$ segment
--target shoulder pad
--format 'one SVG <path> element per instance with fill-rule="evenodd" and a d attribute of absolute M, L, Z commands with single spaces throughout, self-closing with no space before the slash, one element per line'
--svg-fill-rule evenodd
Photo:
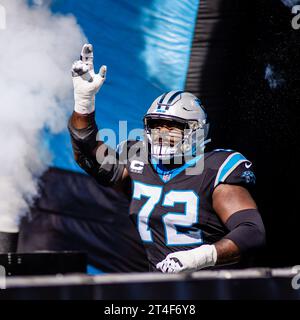
<path fill-rule="evenodd" d="M 225 181 L 229 175 L 235 171 L 240 165 L 241 163 L 245 163 L 245 168 L 249 169 L 251 167 L 252 163 L 240 153 L 235 151 L 231 151 L 229 152 L 222 152 L 219 157 L 217 157 L 214 169 L 216 170 L 216 176 L 214 184 L 214 186 L 216 186 L 220 183 Z"/>

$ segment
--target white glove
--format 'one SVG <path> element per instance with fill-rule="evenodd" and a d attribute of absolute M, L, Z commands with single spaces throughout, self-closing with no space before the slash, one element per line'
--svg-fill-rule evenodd
<path fill-rule="evenodd" d="M 93 48 L 91 44 L 85 44 L 82 49 L 81 54 L 81 60 L 75 61 L 72 66 L 72 75 L 74 90 L 74 98 L 75 102 L 74 109 L 77 113 L 86 114 L 92 113 L 95 109 L 95 96 L 98 91 L 103 84 L 106 78 L 106 72 L 107 68 L 105 65 L 101 66 L 98 74 L 95 74 L 94 70 L 93 61 Z"/>
<path fill-rule="evenodd" d="M 195 271 L 207 267 L 215 265 L 217 260 L 217 253 L 216 249 L 214 245 L 202 245 L 202 246 L 189 250 L 175 252 L 170 254 L 162 261 L 157 264 L 156 268 L 165 273 L 176 273 L 186 271 Z"/>

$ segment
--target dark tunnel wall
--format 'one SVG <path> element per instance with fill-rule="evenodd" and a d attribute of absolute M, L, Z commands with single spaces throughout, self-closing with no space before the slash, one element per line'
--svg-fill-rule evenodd
<path fill-rule="evenodd" d="M 186 86 L 186 89 L 201 97 L 211 119 L 212 148 L 217 147 L 231 148 L 239 151 L 253 161 L 257 177 L 256 199 L 265 223 L 267 232 L 267 249 L 260 260 L 262 265 L 280 266 L 300 264 L 300 243 L 298 197 L 299 132 L 300 48 L 300 30 L 294 30 L 291 25 L 292 11 L 280 1 L 269 1 L 201 0 Z"/>

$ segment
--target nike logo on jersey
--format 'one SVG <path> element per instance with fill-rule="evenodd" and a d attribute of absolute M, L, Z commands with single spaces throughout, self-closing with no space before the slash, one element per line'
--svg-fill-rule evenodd
<path fill-rule="evenodd" d="M 248 162 L 250 163 L 245 162 L 245 166 L 247 169 L 251 167 L 252 163 Z"/>

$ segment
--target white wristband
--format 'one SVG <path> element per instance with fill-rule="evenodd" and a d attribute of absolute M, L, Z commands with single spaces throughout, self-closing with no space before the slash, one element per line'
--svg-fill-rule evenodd
<path fill-rule="evenodd" d="M 75 104 L 74 107 L 74 111 L 81 114 L 89 114 L 95 111 L 95 96 L 91 97 L 86 96 L 76 97 L 75 93 L 74 95 Z"/>
<path fill-rule="evenodd" d="M 193 255 L 194 261 L 195 266 L 197 270 L 200 269 L 207 267 L 213 266 L 216 264 L 217 260 L 217 251 L 215 246 L 213 245 L 202 245 L 202 246 L 189 250 L 189 254 L 190 253 Z"/>

